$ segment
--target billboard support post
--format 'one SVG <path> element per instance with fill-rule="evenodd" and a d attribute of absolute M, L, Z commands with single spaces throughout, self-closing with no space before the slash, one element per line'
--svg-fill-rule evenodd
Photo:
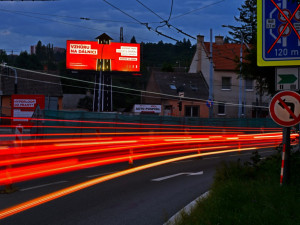
<path fill-rule="evenodd" d="M 98 105 L 97 112 L 100 112 L 101 111 L 100 108 L 101 92 L 102 88 L 102 69 L 100 66 L 99 81 L 98 96 Z"/>

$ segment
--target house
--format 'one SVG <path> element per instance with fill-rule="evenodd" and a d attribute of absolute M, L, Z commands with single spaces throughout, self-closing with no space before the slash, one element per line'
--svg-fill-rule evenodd
<path fill-rule="evenodd" d="M 11 101 L 12 103 L 12 96 L 16 94 L 21 95 L 45 95 L 45 109 L 56 110 L 62 110 L 62 102 L 63 94 L 61 84 L 60 77 L 52 74 L 47 74 L 44 72 L 32 71 L 20 69 L 16 69 L 11 67 L 5 67 L 1 66 L 0 69 L 2 69 L 1 73 L 0 82 L 0 103 L 1 115 L 6 117 L 10 117 L 12 112 L 11 110 L 12 108 Z"/>
<path fill-rule="evenodd" d="M 212 48 L 213 56 L 212 54 L 213 68 L 213 92 L 212 94 L 214 102 L 213 107 L 213 117 L 216 118 L 221 117 L 229 118 L 244 117 L 249 118 L 258 117 L 258 110 L 263 118 L 268 115 L 268 111 L 267 107 L 270 100 L 270 96 L 262 96 L 262 106 L 266 106 L 259 109 L 257 108 L 260 97 L 257 93 L 256 88 L 256 81 L 248 79 L 239 79 L 238 74 L 239 69 L 238 66 L 238 62 L 240 58 L 241 44 L 233 43 L 224 43 L 223 36 L 216 36 Z M 189 73 L 202 73 L 207 83 L 209 84 L 210 74 L 210 42 L 204 42 L 204 36 L 198 35 L 197 38 L 197 46 L 195 54 L 190 67 Z M 244 44 L 242 54 L 246 54 L 246 47 Z"/>
<path fill-rule="evenodd" d="M 157 105 L 161 105 L 161 113 L 160 115 L 164 116 L 199 117 L 204 118 L 208 118 L 209 112 L 206 102 L 208 98 L 208 86 L 201 74 L 197 73 L 175 72 L 164 72 L 152 70 L 146 89 L 147 92 L 143 95 L 143 103 L 148 104 Z"/>

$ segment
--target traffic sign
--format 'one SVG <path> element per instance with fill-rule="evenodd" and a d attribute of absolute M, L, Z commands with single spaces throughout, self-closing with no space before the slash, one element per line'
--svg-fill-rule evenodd
<path fill-rule="evenodd" d="M 285 66 L 300 65 L 300 5 L 298 1 L 284 0 L 262 0 L 257 2 L 257 62 L 258 66 Z"/>
<path fill-rule="evenodd" d="M 206 105 L 209 109 L 210 108 L 213 106 L 213 101 L 210 99 L 208 99 L 206 103 Z"/>
<path fill-rule="evenodd" d="M 275 78 L 276 82 L 276 89 L 277 91 L 288 90 L 293 90 L 291 91 L 299 90 L 299 68 L 297 67 L 277 67 L 276 70 L 276 74 Z"/>
<path fill-rule="evenodd" d="M 275 95 L 272 99 L 270 103 L 269 110 L 271 118 L 278 124 L 285 127 L 290 127 L 296 125 L 300 122 L 300 96 L 297 92 L 289 91 L 282 91 Z"/>

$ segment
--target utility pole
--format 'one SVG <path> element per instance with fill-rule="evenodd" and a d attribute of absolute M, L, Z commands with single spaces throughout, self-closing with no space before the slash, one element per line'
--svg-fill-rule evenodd
<path fill-rule="evenodd" d="M 238 114 L 238 118 L 241 118 L 242 112 L 242 86 L 243 82 L 241 81 L 243 81 L 242 76 L 242 69 L 243 53 L 243 46 L 244 38 L 241 31 L 240 32 L 241 36 L 241 40 L 240 55 L 240 69 L 239 86 L 239 99 Z"/>
<path fill-rule="evenodd" d="M 209 98 L 212 102 L 214 100 L 213 97 L 213 47 L 212 38 L 213 34 L 212 33 L 212 29 L 210 29 L 210 68 L 209 85 Z M 213 118 L 213 103 L 209 109 L 209 118 Z"/>
<path fill-rule="evenodd" d="M 124 42 L 123 31 L 123 27 L 120 27 L 120 43 L 123 43 Z"/>

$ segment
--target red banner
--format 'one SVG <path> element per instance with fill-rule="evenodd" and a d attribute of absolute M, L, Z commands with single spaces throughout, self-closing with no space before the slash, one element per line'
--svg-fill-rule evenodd
<path fill-rule="evenodd" d="M 12 117 L 16 117 L 18 118 L 12 120 L 12 124 L 15 125 L 32 125 L 29 119 L 33 117 L 32 116 L 38 104 L 41 110 L 45 108 L 45 96 L 43 95 L 12 95 L 11 107 L 12 109 Z"/>
<path fill-rule="evenodd" d="M 66 65 L 67 69 L 83 70 L 110 71 L 136 72 L 140 71 L 140 44 L 122 43 L 116 43 L 112 42 L 109 44 L 99 44 L 95 41 L 78 41 L 68 40 L 67 43 Z"/>

